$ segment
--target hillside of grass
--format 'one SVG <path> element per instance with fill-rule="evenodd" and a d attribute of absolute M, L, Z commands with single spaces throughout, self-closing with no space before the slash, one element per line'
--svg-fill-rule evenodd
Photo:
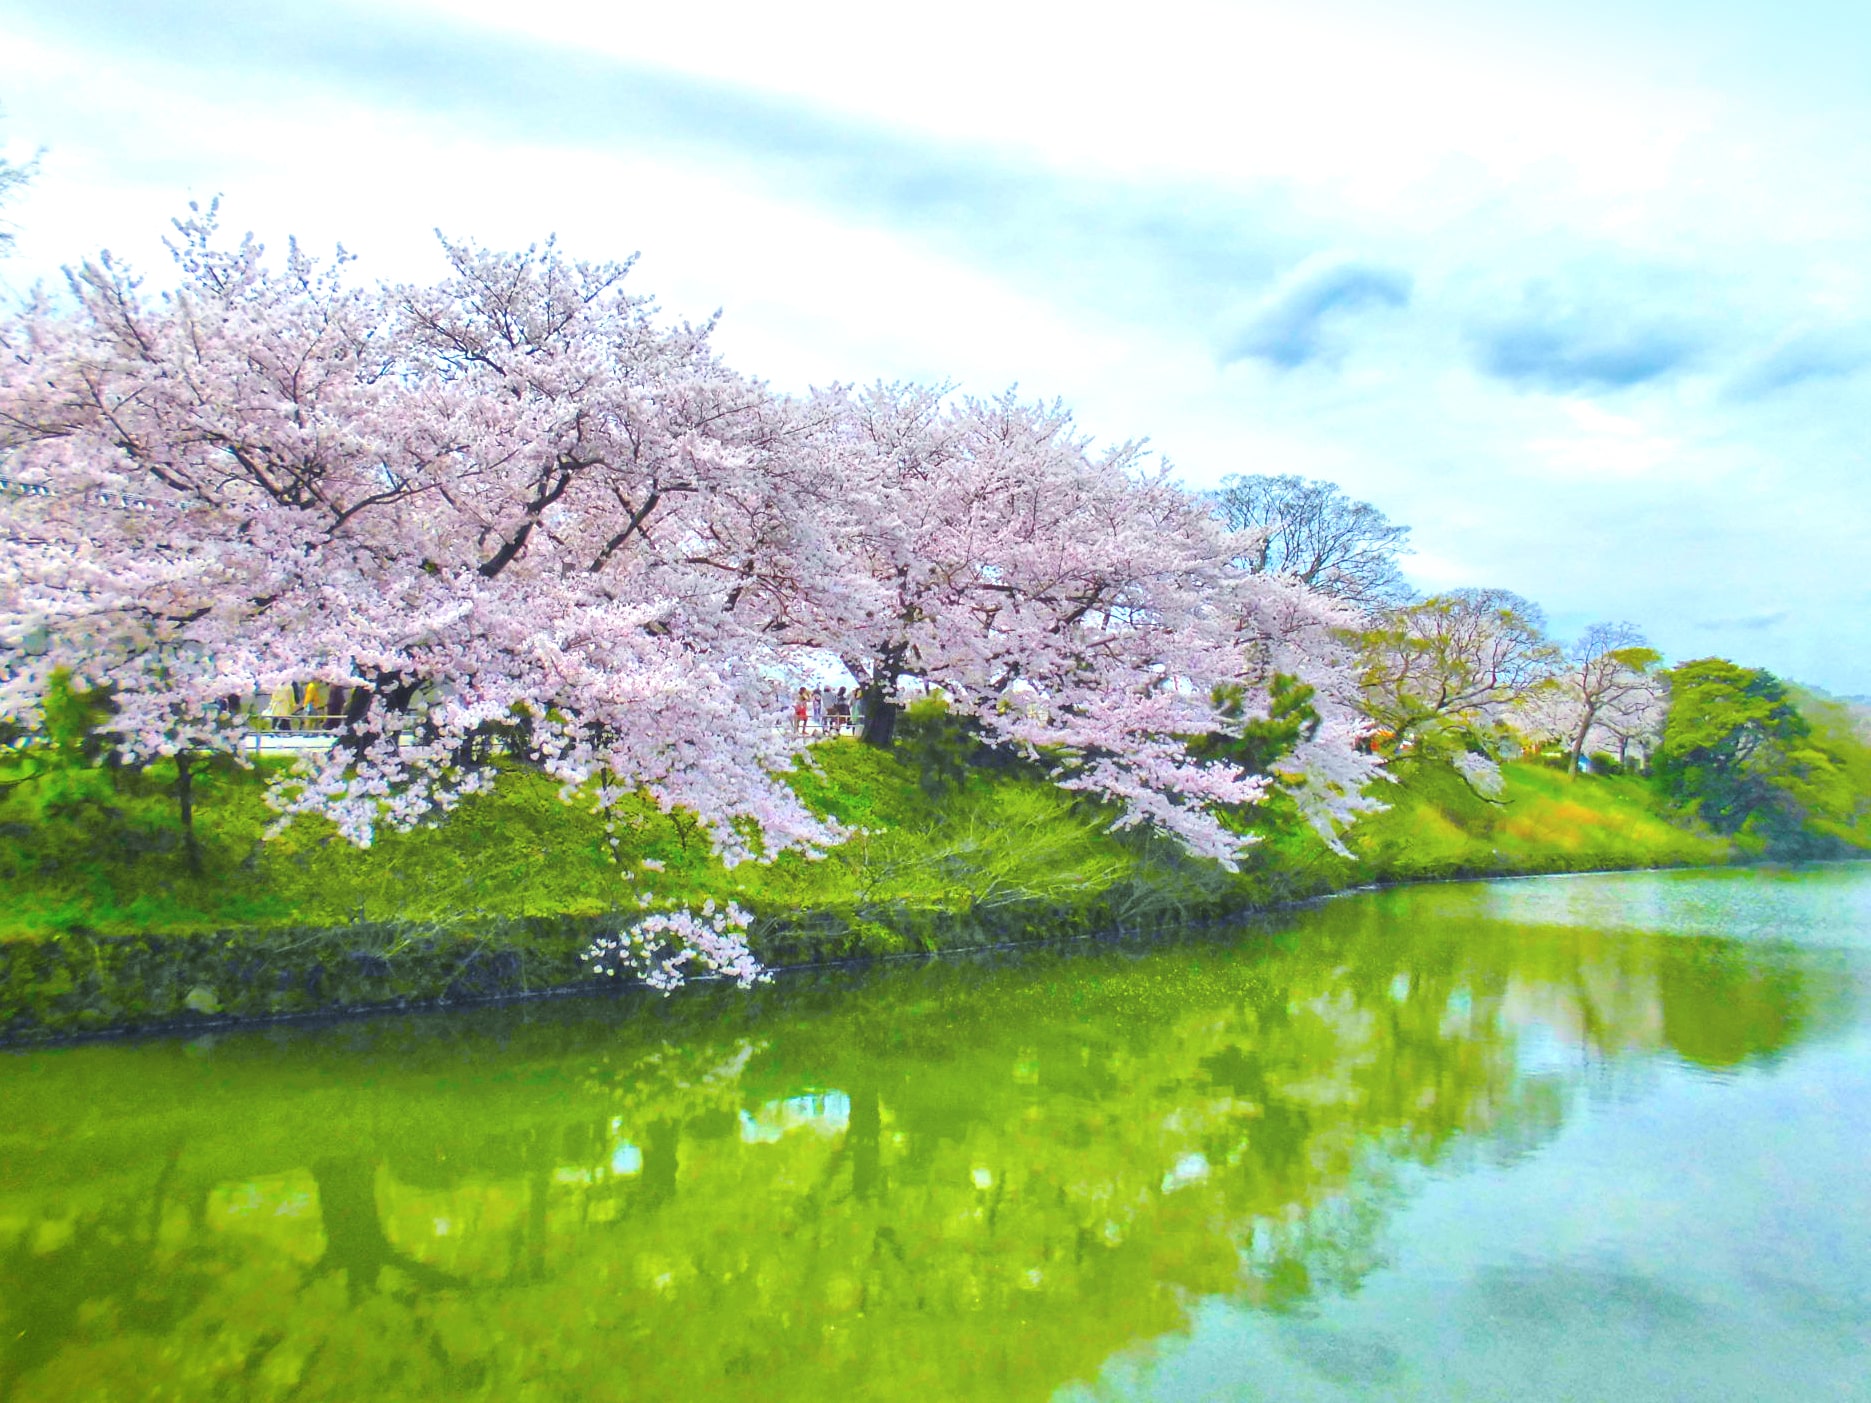
<path fill-rule="evenodd" d="M 639 801 L 602 816 L 538 773 L 515 766 L 494 787 L 412 832 L 382 831 L 368 850 L 346 843 L 326 821 L 301 819 L 270 840 L 264 790 L 274 768 L 222 770 L 196 780 L 196 826 L 203 855 L 199 874 L 184 862 L 171 773 L 163 764 L 131 776 L 79 769 L 11 788 L 0 802 L 0 939 L 46 939 L 77 931 L 113 935 L 398 922 L 467 926 L 523 918 L 588 917 L 636 910 L 646 892 L 661 900 L 733 899 L 764 913 L 980 912 L 1032 902 L 1067 906 L 1122 892 L 1128 908 L 1159 906 L 1261 905 L 1354 884 L 1491 874 L 1719 863 L 1735 856 L 1731 844 L 1667 811 L 1639 776 L 1570 775 L 1536 764 L 1507 764 L 1502 795 L 1487 799 L 1445 764 L 1402 762 L 1379 792 L 1389 808 L 1362 821 L 1348 838 L 1354 861 L 1333 854 L 1296 819 L 1277 816 L 1241 874 L 1231 877 L 1160 842 L 1108 832 L 1108 813 L 1033 774 L 969 768 L 933 783 L 911 753 L 878 751 L 847 739 L 820 744 L 792 780 L 811 807 L 858 830 L 852 839 L 817 859 L 791 854 L 725 869 L 687 818 Z"/>
<path fill-rule="evenodd" d="M 602 816 L 538 773 L 515 766 L 490 793 L 470 797 L 445 816 L 409 832 L 381 831 L 369 850 L 346 843 L 326 821 L 301 819 L 270 841 L 264 791 L 274 768 L 222 771 L 196 780 L 196 827 L 203 856 L 198 875 L 185 864 L 169 766 L 113 778 L 100 770 L 79 770 L 13 789 L 0 810 L 0 881 L 9 896 L 0 917 L 0 938 L 45 938 L 78 929 L 114 934 L 396 921 L 463 924 L 528 917 L 586 916 L 637 909 L 640 898 L 733 898 L 771 910 L 891 906 L 943 911 L 1102 891 L 1122 882 L 1138 864 L 1136 850 L 1113 841 L 1096 815 L 1041 779 L 972 773 L 941 787 L 927 787 L 913 762 L 841 740 L 821 745 L 793 781 L 812 807 L 860 831 L 820 860 L 787 854 L 775 862 L 724 869 L 690 819 L 637 801 Z"/>
<path fill-rule="evenodd" d="M 216 1016 L 298 1013 L 333 1007 L 434 1002 L 570 986 L 588 977 L 579 953 L 594 935 L 628 924 L 646 896 L 661 904 L 733 899 L 755 914 L 752 943 L 774 965 L 1177 925 L 1376 881 L 1728 862 L 1733 846 L 1668 814 L 1646 780 L 1509 764 L 1501 796 L 1488 800 L 1445 765 L 1402 763 L 1382 792 L 1390 807 L 1349 834 L 1350 857 L 1333 852 L 1288 810 L 1255 816 L 1265 836 L 1236 875 L 1146 835 L 1110 832 L 1111 813 L 1024 767 L 957 762 L 913 741 L 887 754 L 846 739 L 819 744 L 791 780 L 808 804 L 858 831 L 827 854 L 724 868 L 689 820 L 639 801 L 602 816 L 537 773 L 515 765 L 488 791 L 409 833 L 383 832 L 368 850 L 349 845 L 326 821 L 301 819 L 270 840 L 264 791 L 273 769 L 216 771 L 195 782 L 199 872 L 186 863 L 170 772 L 160 765 L 136 774 L 72 767 L 0 791 L 0 1038 Z"/>
<path fill-rule="evenodd" d="M 1397 783 L 1382 791 L 1389 808 L 1359 825 L 1350 842 L 1372 880 L 1394 882 L 1472 876 L 1720 864 L 1738 856 L 1732 843 L 1689 819 L 1670 813 L 1650 782 L 1639 775 L 1573 774 L 1540 763 L 1513 763 L 1502 766 L 1503 789 L 1498 797 L 1483 796 L 1448 765 L 1402 761 L 1396 768 Z"/>

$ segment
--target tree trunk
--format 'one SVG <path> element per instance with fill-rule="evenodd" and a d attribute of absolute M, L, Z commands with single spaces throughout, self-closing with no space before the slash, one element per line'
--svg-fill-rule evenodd
<path fill-rule="evenodd" d="M 1595 719 L 1595 708 L 1588 708 L 1581 724 L 1570 745 L 1568 765 L 1568 774 L 1577 776 L 1582 752 L 1591 727 Z"/>
<path fill-rule="evenodd" d="M 874 683 L 864 689 L 864 723 L 861 738 L 864 743 L 880 749 L 890 749 L 893 743 L 895 728 L 900 706 L 890 698 L 891 687 L 878 683 Z"/>
<path fill-rule="evenodd" d="M 342 726 L 347 729 L 355 727 L 362 721 L 370 706 L 374 694 L 369 686 L 356 686 L 345 689 L 345 704 L 341 714 Z"/>
<path fill-rule="evenodd" d="M 907 653 L 907 646 L 899 641 L 886 647 L 872 660 L 867 661 L 847 656 L 842 659 L 847 669 L 859 682 L 858 694 L 862 699 L 864 718 L 860 736 L 863 743 L 881 749 L 891 748 L 901 707 L 893 698 Z"/>
<path fill-rule="evenodd" d="M 183 834 L 185 863 L 190 875 L 199 875 L 202 867 L 200 849 L 193 823 L 194 806 L 192 789 L 194 773 L 191 753 L 183 749 L 175 755 L 176 779 L 175 789 Z"/>

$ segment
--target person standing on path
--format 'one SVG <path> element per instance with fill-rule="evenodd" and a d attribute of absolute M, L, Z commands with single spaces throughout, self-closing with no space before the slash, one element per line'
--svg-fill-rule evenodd
<path fill-rule="evenodd" d="M 305 684 L 302 709 L 303 715 L 302 728 L 309 731 L 323 731 L 329 727 L 330 721 L 328 710 L 329 700 L 326 685 L 321 679 L 312 679 Z"/>
<path fill-rule="evenodd" d="M 295 730 L 294 718 L 298 704 L 293 685 L 289 681 L 272 689 L 264 714 L 270 720 L 270 729 L 281 732 Z"/>

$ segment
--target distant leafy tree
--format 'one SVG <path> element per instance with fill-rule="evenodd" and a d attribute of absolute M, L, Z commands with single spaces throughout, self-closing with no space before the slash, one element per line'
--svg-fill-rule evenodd
<path fill-rule="evenodd" d="M 937 693 L 904 707 L 895 727 L 894 746 L 900 760 L 918 772 L 920 788 L 934 798 L 963 788 L 973 771 L 1020 772 L 1039 778 L 1048 774 L 1048 766 L 1009 748 L 996 746 L 975 717 L 950 708 L 945 698 Z"/>
<path fill-rule="evenodd" d="M 1831 756 L 1813 743 L 1811 726 L 1798 710 L 1785 684 L 1767 670 L 1746 668 L 1725 659 L 1709 658 L 1683 663 L 1668 674 L 1671 701 L 1654 770 L 1676 802 L 1692 810 L 1719 832 L 1754 836 L 1771 852 L 1793 855 L 1832 847 L 1818 826 L 1840 818 L 1840 804 L 1849 805 L 1849 788 Z"/>
<path fill-rule="evenodd" d="M 1224 478 L 1214 496 L 1217 512 L 1232 529 L 1258 533 L 1258 545 L 1240 563 L 1251 572 L 1288 576 L 1330 596 L 1363 608 L 1383 608 L 1407 600 L 1411 593 L 1398 570 L 1395 557 L 1406 550 L 1410 528 L 1391 523 L 1374 505 L 1349 498 L 1335 483 L 1286 475 L 1238 475 Z"/>
<path fill-rule="evenodd" d="M 1808 823 L 1852 848 L 1871 849 L 1871 707 L 1795 686 L 1789 688 L 1790 695 L 1812 730 L 1811 744 L 1826 753 L 1834 763 L 1837 798 L 1828 806 L 1829 814 Z"/>
<path fill-rule="evenodd" d="M 1537 606 L 1507 590 L 1460 589 L 1399 608 L 1357 636 L 1365 714 L 1388 734 L 1391 748 L 1455 743 L 1459 749 L 1495 730 L 1509 710 L 1542 688 L 1551 687 L 1563 654 L 1545 637 L 1543 616 Z"/>

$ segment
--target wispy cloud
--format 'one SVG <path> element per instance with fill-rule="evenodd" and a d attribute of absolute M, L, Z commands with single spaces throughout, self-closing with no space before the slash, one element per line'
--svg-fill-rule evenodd
<path fill-rule="evenodd" d="M 1285 276 L 1258 302 L 1223 349 L 1223 364 L 1250 358 L 1289 370 L 1319 359 L 1327 351 L 1327 325 L 1350 314 L 1377 307 L 1401 307 L 1409 303 L 1414 283 L 1410 275 L 1399 268 L 1344 258 L 1310 259 Z"/>
<path fill-rule="evenodd" d="M 293 0 L 259 6 L 178 0 L 156 7 L 130 0 L 74 0 L 53 10 L 0 1 L 0 15 L 46 37 L 76 43 L 140 68 L 165 63 L 183 83 L 225 85 L 258 100 L 287 89 L 329 92 L 368 104 L 441 118 L 460 134 L 608 152 L 647 148 L 733 168 L 747 181 L 1094 299 L 1121 315 L 1207 316 L 1218 297 L 1243 295 L 1320 240 L 1282 190 L 1219 190 L 1173 180 L 1143 181 L 1066 174 L 1001 150 L 929 138 L 799 102 L 537 38 L 424 21 L 398 10 Z"/>
<path fill-rule="evenodd" d="M 1695 366 L 1710 353 L 1720 334 L 1710 326 L 1712 290 L 1706 273 L 1688 265 L 1630 261 L 1607 245 L 1573 239 L 1564 250 L 1569 256 L 1558 266 L 1517 286 L 1484 285 L 1478 289 L 1481 304 L 1469 318 L 1468 339 L 1475 364 L 1484 374 L 1519 388 L 1565 393 L 1615 391 L 1668 377 Z M 1543 244 L 1523 251 L 1521 257 L 1553 256 Z"/>
<path fill-rule="evenodd" d="M 1525 318 L 1488 327 L 1475 334 L 1477 363 L 1486 374 L 1518 385 L 1553 391 L 1621 389 L 1657 379 L 1688 366 L 1696 356 L 1697 344 L 1681 330 L 1658 326 L 1595 325 L 1579 320 L 1552 322 Z"/>
<path fill-rule="evenodd" d="M 1743 401 L 1759 398 L 1809 381 L 1844 378 L 1871 363 L 1871 327 L 1843 327 L 1803 328 L 1785 334 L 1766 350 L 1744 364 L 1729 380 L 1726 389 L 1730 398 Z"/>
<path fill-rule="evenodd" d="M 1798 27 L 1670 2 L 1671 23 L 1595 1 L 1560 18 L 1437 0 L 1393 22 L 1361 1 L 1176 0 L 1154 26 L 1097 6 L 1064 26 L 1044 0 L 961 0 L 944 25 L 846 0 L 620 8 L 594 0 L 162 0 L 0 0 L 2 135 L 51 150 L 41 178 L 12 210 L 22 238 L 0 274 L 20 284 L 105 244 L 159 271 L 162 216 L 221 190 L 238 225 L 361 249 L 360 276 L 428 276 L 431 227 L 511 243 L 557 231 L 583 255 L 644 251 L 646 281 L 685 315 L 724 306 L 723 354 L 785 386 L 895 373 L 1064 394 L 1099 435 L 1149 434 L 1195 483 L 1238 469 L 1328 476 L 1416 527 L 1426 584 L 1496 580 L 1572 619 L 1636 615 L 1671 652 L 1714 647 L 1855 692 L 1871 684 L 1871 613 L 1839 603 L 1871 535 L 1861 431 L 1871 374 L 1871 223 L 1864 206 L 1871 99 L 1841 79 L 1862 42 L 1828 47 L 1836 82 L 1823 102 L 1758 59 L 1766 51 L 1815 57 Z M 1673 86 L 1655 71 L 1702 45 L 1734 49 L 1722 81 Z M 1770 604 L 1742 597 L 1738 580 L 1774 578 Z"/>
<path fill-rule="evenodd" d="M 1699 619 L 1694 621 L 1694 626 L 1699 629 L 1715 631 L 1763 631 L 1773 629 L 1787 622 L 1792 616 L 1792 612 L 1786 608 L 1734 616 Z"/>

